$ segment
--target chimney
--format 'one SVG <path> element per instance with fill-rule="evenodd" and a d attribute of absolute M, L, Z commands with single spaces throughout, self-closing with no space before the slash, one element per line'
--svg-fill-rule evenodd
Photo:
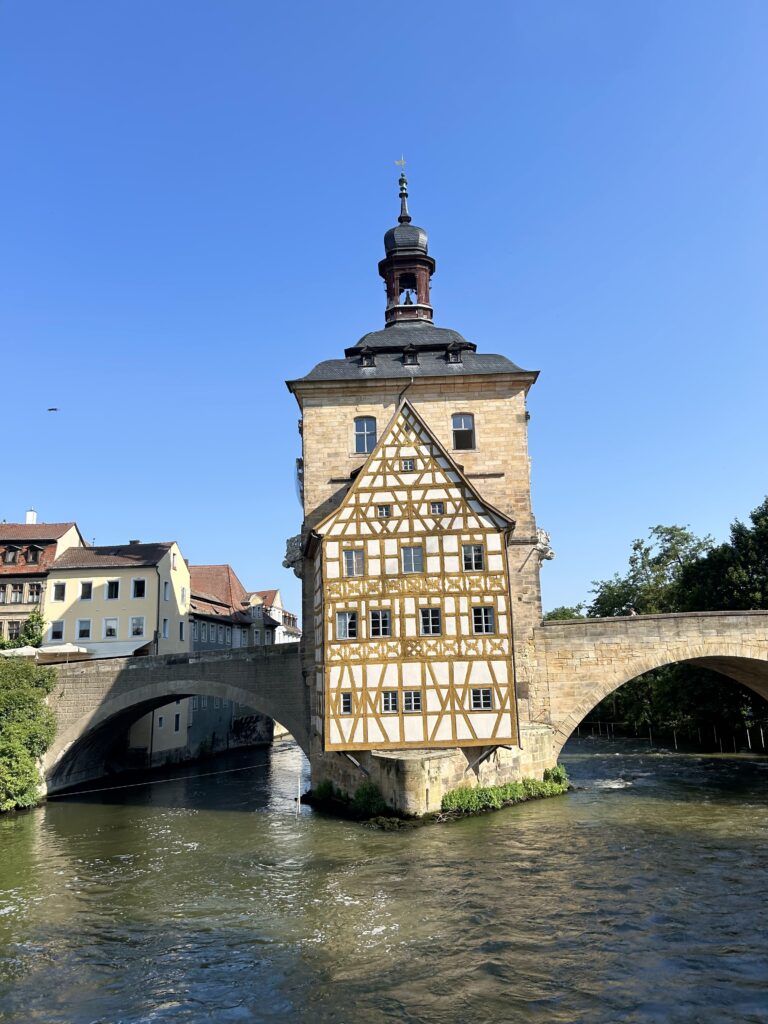
<path fill-rule="evenodd" d="M 33 508 L 27 509 L 25 520 L 25 525 L 35 525 L 37 522 L 37 511 Z"/>
<path fill-rule="evenodd" d="M 128 545 L 137 545 L 142 543 L 139 539 L 130 539 L 128 543 L 130 544 Z"/>

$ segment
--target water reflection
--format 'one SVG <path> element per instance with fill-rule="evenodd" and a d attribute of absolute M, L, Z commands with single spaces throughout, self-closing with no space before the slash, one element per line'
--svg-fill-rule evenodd
<path fill-rule="evenodd" d="M 567 752 L 568 767 L 580 790 L 569 796 L 454 824 L 403 833 L 380 833 L 297 809 L 294 795 L 306 762 L 294 746 L 237 754 L 217 765 L 229 773 L 198 779 L 199 767 L 166 784 L 52 802 L 37 812 L 0 820 L 0 1019 L 12 1022 L 84 1022 L 313 1021 L 533 1021 L 763 1021 L 768 943 L 761 918 L 768 888 L 768 870 L 763 853 L 768 825 L 766 764 L 615 750 L 586 743 Z"/>

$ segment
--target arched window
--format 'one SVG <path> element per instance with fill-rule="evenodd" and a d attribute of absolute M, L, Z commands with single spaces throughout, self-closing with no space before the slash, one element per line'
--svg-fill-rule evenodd
<path fill-rule="evenodd" d="M 376 420 L 372 417 L 358 417 L 354 419 L 355 431 L 355 453 L 370 453 L 376 445 Z"/>
<path fill-rule="evenodd" d="M 456 450 L 471 450 L 476 448 L 475 438 L 474 415 L 466 413 L 457 413 L 452 415 L 453 441 L 453 448 Z"/>

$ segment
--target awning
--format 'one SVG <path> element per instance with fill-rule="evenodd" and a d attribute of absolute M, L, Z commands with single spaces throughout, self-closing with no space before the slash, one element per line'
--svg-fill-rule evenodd
<path fill-rule="evenodd" d="M 87 651 L 93 659 L 115 658 L 132 656 L 140 648 L 148 646 L 152 641 L 146 638 L 138 640 L 120 642 L 108 642 L 89 644 Z"/>
<path fill-rule="evenodd" d="M 37 654 L 38 649 L 28 645 L 22 647 L 0 650 L 0 656 L 7 657 L 33 657 Z"/>

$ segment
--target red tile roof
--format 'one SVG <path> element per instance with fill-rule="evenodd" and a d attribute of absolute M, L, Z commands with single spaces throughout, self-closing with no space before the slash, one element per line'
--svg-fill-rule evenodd
<path fill-rule="evenodd" d="M 266 607 L 271 607 L 274 603 L 278 590 L 276 589 L 269 590 L 251 592 L 261 598 Z"/>
<path fill-rule="evenodd" d="M 75 522 L 58 523 L 42 523 L 30 524 L 1 522 L 0 527 L 0 544 L 10 541 L 35 541 L 46 540 L 50 541 L 57 540 L 73 527 L 78 530 Z"/>
<path fill-rule="evenodd" d="M 226 605 L 234 611 L 241 611 L 247 600 L 247 594 L 243 585 L 230 565 L 201 565 L 189 567 L 192 595 L 206 595 Z"/>
<path fill-rule="evenodd" d="M 68 549 L 51 565 L 51 570 L 135 567 L 155 566 L 166 554 L 174 542 L 160 542 L 143 544 L 115 545 Z"/>

